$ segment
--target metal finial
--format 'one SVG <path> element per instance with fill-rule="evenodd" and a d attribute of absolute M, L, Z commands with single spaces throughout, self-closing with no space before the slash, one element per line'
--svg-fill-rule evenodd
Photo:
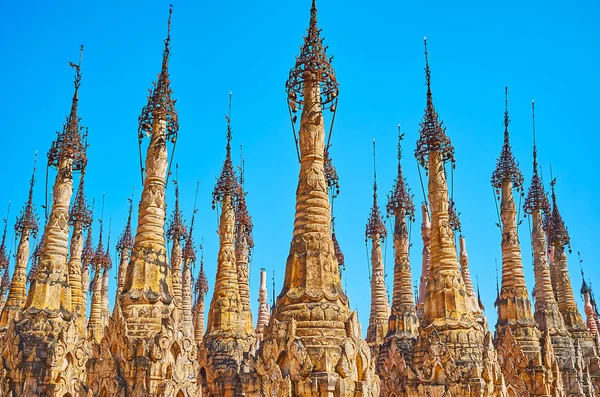
<path fill-rule="evenodd" d="M 537 153 L 535 123 L 535 105 L 532 99 L 532 119 L 533 141 L 533 176 L 526 200 L 525 199 L 524 209 L 525 213 L 531 214 L 535 210 L 539 210 L 546 214 L 550 211 L 550 205 L 544 189 L 543 184 L 538 173 Z"/>
<path fill-rule="evenodd" d="M 450 161 L 454 162 L 454 148 L 449 138 L 446 134 L 443 122 L 440 122 L 437 112 L 433 104 L 431 89 L 431 73 L 428 60 L 427 41 L 424 37 L 425 55 L 425 70 L 427 90 L 427 97 L 425 114 L 420 125 L 421 129 L 420 134 L 415 151 L 415 156 L 419 164 L 426 169 L 428 169 L 428 157 L 430 152 L 435 151 L 440 152 L 442 161 Z"/>
<path fill-rule="evenodd" d="M 38 217 L 33 204 L 33 193 L 35 182 L 35 178 L 37 159 L 38 152 L 36 150 L 34 158 L 34 164 L 32 174 L 30 179 L 28 199 L 17 218 L 14 228 L 16 233 L 20 235 L 28 230 L 35 239 L 37 237 L 38 229 Z"/>
<path fill-rule="evenodd" d="M 78 93 L 81 83 L 81 74 L 80 65 L 70 62 L 69 65 L 75 70 L 74 87 L 74 92 L 70 112 L 63 127 L 62 132 L 58 132 L 56 139 L 52 143 L 47 155 L 48 161 L 48 167 L 52 167 L 58 169 L 60 163 L 63 158 L 68 158 L 72 160 L 71 171 L 82 171 L 87 163 L 86 152 L 87 145 L 82 140 L 86 138 L 80 133 L 85 130 L 79 124 L 80 120 L 77 113 L 78 105 Z M 81 53 L 82 49 L 80 47 L 80 62 L 81 60 Z"/>
<path fill-rule="evenodd" d="M 391 192 L 388 196 L 388 201 L 386 208 L 388 216 L 394 216 L 398 210 L 399 210 L 402 215 L 408 217 L 410 221 L 414 221 L 414 205 L 411 192 L 404 177 L 401 163 L 402 155 L 402 147 L 401 143 L 404 138 L 404 133 L 401 132 L 401 127 L 399 123 L 398 128 L 398 141 L 397 148 L 398 152 L 397 156 L 398 160 L 398 173 Z M 397 230 L 394 232 L 405 232 L 403 231 Z"/>
<path fill-rule="evenodd" d="M 537 174 L 538 170 L 537 157 L 536 134 L 535 125 L 535 103 L 533 99 L 531 103 L 532 105 L 532 122 L 533 144 L 533 162 L 534 174 Z"/>
<path fill-rule="evenodd" d="M 431 98 L 431 72 L 428 61 L 428 60 L 427 39 L 425 35 L 424 40 L 424 48 L 425 62 L 426 64 L 425 69 L 426 79 L 426 83 L 428 90 L 427 89 L 428 102 Z"/>
<path fill-rule="evenodd" d="M 318 27 L 316 2 L 314 0 L 312 4 L 309 26 L 300 54 L 296 59 L 294 67 L 290 70 L 289 77 L 286 83 L 286 90 L 288 93 L 288 104 L 293 125 L 295 118 L 293 114 L 302 109 L 304 105 L 304 88 L 306 80 L 310 80 L 319 85 L 320 105 L 321 109 L 329 109 L 335 113 L 337 106 L 337 101 L 339 90 L 334 70 L 331 65 L 332 57 L 328 57 L 326 53 L 327 47 L 323 45 L 323 39 L 320 35 L 321 31 Z"/>
<path fill-rule="evenodd" d="M 170 32 L 172 12 L 172 5 L 170 5 L 169 12 L 167 37 L 164 42 L 165 46 L 162 59 L 161 71 L 158 76 L 158 80 L 149 91 L 148 99 L 148 103 L 143 107 L 142 112 L 138 119 L 138 142 L 141 147 L 141 140 L 146 136 L 151 136 L 153 132 L 153 125 L 156 120 L 163 120 L 166 124 L 166 129 L 165 134 L 167 139 L 174 143 L 176 143 L 179 125 L 178 122 L 178 115 L 175 106 L 176 101 L 172 98 L 173 92 L 170 86 L 170 79 L 168 69 L 168 65 L 170 54 Z"/>
<path fill-rule="evenodd" d="M 374 169 L 373 178 L 374 176 L 373 185 L 373 204 L 366 228 L 366 232 L 365 234 L 367 239 L 372 238 L 370 239 L 378 238 L 382 240 L 387 236 L 387 230 L 383 222 L 379 207 L 377 201 L 377 186 L 376 163 L 376 143 L 374 138 L 373 143 L 373 163 Z"/>
<path fill-rule="evenodd" d="M 213 192 L 213 198 L 212 205 L 213 209 L 216 208 L 217 203 L 222 201 L 224 197 L 230 195 L 235 201 L 238 197 L 240 188 L 231 157 L 231 143 L 232 137 L 231 120 L 230 116 L 226 115 L 227 124 L 226 135 L 227 140 L 226 149 L 226 154 L 221 173 L 215 185 Z M 229 115 L 231 110 L 231 100 L 232 96 L 230 91 L 229 106 Z"/>
<path fill-rule="evenodd" d="M 548 234 L 548 243 L 552 245 L 558 244 L 563 247 L 570 244 L 570 237 L 567 228 L 561 215 L 557 203 L 557 199 L 555 190 L 556 178 L 553 178 L 550 183 L 551 187 L 552 208 L 551 213 L 546 216 L 546 231 Z"/>
<path fill-rule="evenodd" d="M 3 218 L 4 226 L 0 248 L 0 269 L 8 268 L 9 262 L 9 255 L 6 251 L 6 241 L 8 221 L 9 216 L 10 212 L 11 202 L 10 200 L 8 203 L 7 213 L 6 218 Z"/>
<path fill-rule="evenodd" d="M 510 122 L 508 110 L 508 88 L 505 86 L 505 91 L 504 134 L 504 140 L 502 149 L 499 157 L 497 161 L 497 165 L 492 175 L 491 182 L 496 191 L 498 197 L 500 194 L 500 190 L 504 181 L 509 180 L 517 190 L 521 191 L 523 183 L 523 176 L 519 168 L 518 162 L 515 160 L 509 140 L 509 129 L 508 127 Z"/>
<path fill-rule="evenodd" d="M 198 180 L 195 193 L 194 203 L 189 232 L 188 232 L 183 251 L 183 257 L 184 261 L 191 262 L 195 263 L 196 259 L 196 254 L 194 246 L 193 237 L 193 233 L 195 222 L 195 216 L 197 212 L 197 200 L 200 182 Z M 202 247 L 202 243 L 200 246 Z"/>
<path fill-rule="evenodd" d="M 169 228 L 167 231 L 167 237 L 169 240 L 181 242 L 187 238 L 187 230 L 185 226 L 183 217 L 182 213 L 180 209 L 179 200 L 178 168 L 178 164 L 176 164 L 176 180 L 174 181 L 175 187 L 175 207 L 170 220 L 169 224 Z"/>

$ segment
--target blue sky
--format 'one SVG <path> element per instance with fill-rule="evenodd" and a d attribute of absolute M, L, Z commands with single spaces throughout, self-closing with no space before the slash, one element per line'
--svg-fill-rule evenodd
<path fill-rule="evenodd" d="M 587 276 L 600 286 L 598 231 L 600 225 L 597 140 L 599 130 L 597 119 L 600 59 L 598 53 L 600 34 L 595 18 L 600 12 L 598 2 L 515 1 L 495 2 L 420 2 L 319 0 L 319 19 L 340 85 L 340 101 L 333 137 L 332 155 L 340 177 L 341 191 L 336 203 L 336 230 L 346 261 L 345 279 L 353 308 L 358 310 L 364 332 L 368 324 L 369 300 L 364 231 L 372 199 L 372 139 L 378 142 L 377 166 L 381 208 L 396 173 L 396 125 L 401 122 L 405 138 L 405 172 L 418 204 L 422 199 L 414 151 L 425 103 L 423 36 L 428 37 L 434 101 L 456 150 L 455 197 L 467 240 L 473 277 L 478 276 L 490 326 L 495 325 L 495 260 L 500 261 L 500 236 L 490 180 L 502 142 L 505 85 L 509 87 L 512 145 L 528 186 L 532 171 L 530 101 L 535 98 L 539 157 L 546 183 L 552 163 L 560 208 L 571 235 L 573 251 L 570 271 L 577 299 L 581 280 L 576 252 L 581 251 Z M 225 2 L 178 1 L 174 5 L 170 70 L 181 129 L 174 161 L 179 164 L 182 207 L 190 220 L 196 182 L 200 181 L 195 241 L 205 240 L 206 267 L 212 295 L 218 247 L 216 212 L 211 210 L 211 192 L 225 155 L 225 116 L 229 92 L 233 92 L 232 118 L 234 157 L 238 159 L 240 143 L 244 145 L 249 210 L 254 219 L 256 245 L 251 266 L 251 297 L 256 311 L 260 267 L 275 273 L 277 294 L 280 289 L 292 232 L 298 168 L 283 86 L 308 24 L 310 1 L 233 1 Z M 0 63 L 4 92 L 0 99 L 4 141 L 0 165 L 6 172 L 0 209 L 12 200 L 11 225 L 26 196 L 34 152 L 38 150 L 42 160 L 70 108 L 73 74 L 67 63 L 78 59 L 79 43 L 85 44 L 79 113 L 89 130 L 88 200 L 106 195 L 105 219 L 112 219 L 113 245 L 125 224 L 130 193 L 135 186 L 136 203 L 141 190 L 137 142 L 137 120 L 151 84 L 159 71 L 169 2 L 63 1 L 1 2 L 0 37 L 4 62 Z M 525 221 L 519 229 L 529 290 L 533 287 L 529 231 Z M 413 279 L 420 277 L 419 216 L 412 235 Z M 45 167 L 39 164 L 35 194 L 36 204 L 43 204 Z M 389 241 L 386 256 L 388 289 L 392 284 L 393 254 Z M 172 184 L 167 196 L 172 210 Z M 111 300 L 116 285 L 111 281 Z"/>

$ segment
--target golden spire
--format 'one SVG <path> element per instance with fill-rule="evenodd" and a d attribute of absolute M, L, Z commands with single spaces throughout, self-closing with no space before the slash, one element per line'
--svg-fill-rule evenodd
<path fill-rule="evenodd" d="M 103 280 L 102 271 L 106 272 L 110 267 L 112 263 L 108 250 L 108 243 L 105 250 L 103 243 L 103 223 L 104 201 L 104 196 L 103 194 L 102 209 L 102 214 L 98 222 L 100 226 L 98 243 L 91 262 L 93 267 L 94 275 L 91 285 L 92 295 L 91 302 L 90 315 L 88 323 L 88 328 L 89 338 L 98 343 L 102 338 L 104 329 L 103 322 L 103 318 L 104 312 L 102 291 L 103 287 Z"/>
<path fill-rule="evenodd" d="M 33 191 L 35 183 L 35 177 L 37 158 L 37 151 L 34 157 L 34 165 L 32 175 L 30 179 L 28 199 L 18 217 L 14 228 L 16 236 L 15 237 L 19 236 L 19 242 L 16 253 L 16 262 L 12 280 L 10 286 L 7 301 L 0 320 L 0 326 L 6 325 L 10 319 L 18 320 L 20 316 L 26 300 L 27 274 L 27 266 L 30 248 L 30 237 L 37 238 L 38 228 L 38 219 L 33 202 Z"/>
<path fill-rule="evenodd" d="M 584 309 L 586 316 L 586 324 L 589 331 L 592 335 L 596 341 L 600 341 L 600 332 L 598 328 L 598 325 L 595 319 L 595 311 L 592 302 L 592 291 L 590 287 L 586 281 L 583 269 L 581 269 L 582 281 L 582 286 L 580 292 L 583 297 L 584 301 Z"/>
<path fill-rule="evenodd" d="M 85 300 L 82 294 L 82 264 L 81 259 L 84 241 L 83 240 L 83 232 L 85 228 L 89 228 L 91 223 L 91 212 L 86 203 L 84 190 L 85 172 L 85 167 L 81 171 L 81 175 L 78 188 L 73 205 L 69 214 L 69 222 L 73 229 L 71 241 L 69 264 L 69 282 L 71 289 L 71 295 L 73 310 L 77 317 L 76 320 L 81 335 L 85 336 L 86 319 L 86 311 Z"/>
<path fill-rule="evenodd" d="M 2 312 L 6 303 L 6 293 L 8 289 L 10 283 L 9 274 L 9 265 L 11 253 L 6 251 L 6 238 L 7 232 L 8 220 L 10 213 L 10 209 L 11 203 L 9 200 L 7 214 L 5 219 L 3 219 L 4 224 L 5 224 L 3 232 L 2 239 L 0 246 L 0 271 L 5 270 L 0 280 L 0 312 Z"/>
<path fill-rule="evenodd" d="M 187 236 L 183 250 L 183 264 L 184 264 L 182 276 L 182 306 L 184 326 L 190 337 L 194 331 L 193 329 L 193 317 L 192 294 L 192 287 L 193 281 L 192 270 L 192 266 L 196 261 L 196 256 L 193 238 L 194 225 L 195 221 L 197 196 L 199 188 L 199 181 L 197 184 L 194 205 L 189 232 Z"/>
<path fill-rule="evenodd" d="M 529 191 L 524 204 L 524 211 L 532 217 L 531 233 L 533 261 L 535 281 L 535 309 L 534 316 L 541 332 L 548 332 L 552 339 L 554 351 L 559 362 L 563 363 L 560 370 L 567 369 L 564 363 L 570 357 L 574 357 L 575 353 L 573 342 L 568 333 L 553 292 L 550 273 L 548 266 L 546 237 L 543 228 L 543 214 L 547 214 L 549 210 L 549 203 L 542 182 L 538 175 L 537 150 L 535 136 L 535 122 L 534 103 L 532 100 L 533 152 L 533 175 Z"/>
<path fill-rule="evenodd" d="M 171 272 L 173 287 L 173 293 L 175 306 L 181 309 L 182 301 L 182 244 L 187 238 L 187 230 L 184 224 L 183 217 L 179 205 L 179 190 L 178 181 L 174 179 L 175 189 L 175 207 L 171 217 L 170 224 L 167 233 L 167 240 L 172 242 L 171 257 Z M 178 169 L 178 165 L 176 165 L 176 170 Z M 177 170 L 176 175 L 178 174 Z"/>
<path fill-rule="evenodd" d="M 236 221 L 235 210 L 235 205 L 240 190 L 231 157 L 231 145 L 232 133 L 230 116 L 226 116 L 227 123 L 226 136 L 227 141 L 226 148 L 226 154 L 221 173 L 213 191 L 213 208 L 220 203 L 221 213 L 219 227 L 220 246 L 219 250 L 216 279 L 212 301 L 210 306 L 205 343 L 215 343 L 219 338 L 232 337 L 243 333 L 243 325 L 241 321 L 242 310 L 240 298 L 234 242 Z"/>
<path fill-rule="evenodd" d="M 138 224 L 130 259 L 122 291 L 119 297 L 122 312 L 128 324 L 128 335 L 138 338 L 155 335 L 161 330 L 162 319 L 169 316 L 172 309 L 173 297 L 172 282 L 165 243 L 165 223 L 166 217 L 165 188 L 169 165 L 167 151 L 167 141 L 175 143 L 178 130 L 178 120 L 172 93 L 168 71 L 168 61 L 170 53 L 170 30 L 172 6 L 169 11 L 168 33 L 163 54 L 162 67 L 157 81 L 150 93 L 147 105 L 143 107 L 139 122 L 138 136 L 140 143 L 144 136 L 149 135 L 150 139 L 146 155 L 145 170 L 142 193 L 138 214 Z M 137 316 L 140 311 L 149 311 L 150 317 Z"/>
<path fill-rule="evenodd" d="M 415 349 L 419 351 L 428 351 L 437 338 L 443 343 L 449 342 L 454 344 L 459 341 L 450 352 L 451 356 L 468 366 L 475 356 L 477 361 L 484 356 L 484 341 L 485 331 L 474 315 L 467 294 L 458 260 L 453 230 L 458 226 L 450 216 L 453 210 L 449 196 L 445 165 L 447 161 L 454 162 L 454 149 L 439 119 L 434 107 L 431 92 L 431 76 L 428 60 L 427 43 L 425 39 L 427 102 L 415 153 L 418 163 L 428 171 L 428 195 L 431 213 L 431 230 L 430 235 L 431 261 L 424 300 L 424 310 L 420 325 L 420 330 Z M 417 369 L 429 365 L 424 356 L 415 355 L 415 365 Z M 468 357 L 459 352 L 470 350 Z"/>
<path fill-rule="evenodd" d="M 568 269 L 568 261 L 565 249 L 570 243 L 570 238 L 566 227 L 559 210 L 557 203 L 557 199 L 555 190 L 556 178 L 554 178 L 551 183 L 552 210 L 547 217 L 546 231 L 548 236 L 548 244 L 554 248 L 553 259 L 551 265 L 551 277 L 554 277 L 552 284 L 556 286 L 554 291 L 559 308 L 567 328 L 576 339 L 588 339 L 591 337 L 587 333 L 587 328 L 576 303 Z"/>
<path fill-rule="evenodd" d="M 93 245 L 92 232 L 93 222 L 90 222 L 90 225 L 87 230 L 87 233 L 81 256 L 81 262 L 82 266 L 81 273 L 82 290 L 83 306 L 87 308 L 87 303 L 89 288 L 89 280 L 91 267 L 93 268 L 94 249 Z M 93 219 L 93 212 L 90 212 L 90 219 Z M 95 201 L 93 200 L 92 209 Z"/>
<path fill-rule="evenodd" d="M 532 227 L 532 241 L 533 247 L 535 283 L 536 312 L 544 307 L 549 303 L 556 303 L 552 287 L 546 254 L 546 240 L 543 228 L 542 216 L 548 213 L 550 208 L 547 196 L 540 178 L 538 174 L 537 151 L 535 131 L 535 108 L 534 101 L 532 101 L 533 150 L 533 175 L 527 196 L 524 205 L 524 212 L 532 216 L 533 223 Z M 545 328 L 540 324 L 541 331 Z"/>
<path fill-rule="evenodd" d="M 268 300 L 267 293 L 268 293 L 267 286 L 267 276 L 265 268 L 261 268 L 260 275 L 259 300 L 258 317 L 256 331 L 257 339 L 262 340 L 267 327 L 268 327 L 270 317 Z"/>
<path fill-rule="evenodd" d="M 501 331 L 508 327 L 523 351 L 533 362 L 541 362 L 541 355 L 540 334 L 533 316 L 531 304 L 525 280 L 517 224 L 518 218 L 513 189 L 519 193 L 523 192 L 523 176 L 512 153 L 509 136 L 508 89 L 506 86 L 505 91 L 504 133 L 503 146 L 494 171 L 491 178 L 491 183 L 500 201 L 500 212 L 502 236 L 502 277 L 501 286 L 496 303 L 498 309 L 497 335 L 505 335 Z"/>
<path fill-rule="evenodd" d="M 110 271 L 111 271 L 113 263 L 110 254 L 110 247 L 111 229 L 112 219 L 109 222 L 109 229 L 106 248 L 105 253 L 105 266 L 103 267 L 102 280 L 101 294 L 101 298 L 102 318 L 101 316 L 102 330 L 108 323 L 108 319 L 110 315 L 109 304 L 108 288 Z"/>
<path fill-rule="evenodd" d="M 418 329 L 418 322 L 412 285 L 412 278 L 409 255 L 410 242 L 409 229 L 409 222 L 414 222 L 415 209 L 411 194 L 403 175 L 402 164 L 402 141 L 405 136 L 398 125 L 398 137 L 397 154 L 398 166 L 397 175 L 391 192 L 388 196 L 388 202 L 386 207 L 388 216 L 394 218 L 394 251 L 395 255 L 394 268 L 394 282 L 393 295 L 389 325 L 388 337 L 395 337 L 402 340 L 411 340 L 410 344 L 405 344 L 405 352 L 412 350 L 412 341 L 416 338 Z"/>
<path fill-rule="evenodd" d="M 430 244 L 431 224 L 427 202 L 423 202 L 421 206 L 421 216 L 422 220 L 421 225 L 421 236 L 423 244 L 421 268 L 421 274 L 418 292 L 418 298 L 416 306 L 418 319 L 421 320 L 423 316 L 424 308 L 424 302 L 429 274 L 429 271 L 431 263 L 431 251 Z"/>
<path fill-rule="evenodd" d="M 200 246 L 201 253 L 199 273 L 194 286 L 195 296 L 194 310 L 193 308 L 195 326 L 194 327 L 196 344 L 201 345 L 204 335 L 204 318 L 205 296 L 209 290 L 208 283 L 204 269 L 204 264 L 203 243 Z"/>
<path fill-rule="evenodd" d="M 81 136 L 81 129 L 77 113 L 78 99 L 78 92 L 81 82 L 81 74 L 80 69 L 83 46 L 81 46 L 79 64 L 69 64 L 75 69 L 74 92 L 70 114 L 62 132 L 58 134 L 57 138 L 52 144 L 48 154 L 48 167 L 56 167 L 58 171 L 53 189 L 53 201 L 49 219 L 44 232 L 45 236 L 38 267 L 31 285 L 25 307 L 25 312 L 32 316 L 32 320 L 43 321 L 43 317 L 38 316 L 40 312 L 51 318 L 58 318 L 70 321 L 73 315 L 72 311 L 71 290 L 69 283 L 68 257 L 69 251 L 68 243 L 69 231 L 68 227 L 70 199 L 73 193 L 73 182 L 72 175 L 74 171 L 82 171 L 87 163 L 85 136 Z"/>
<path fill-rule="evenodd" d="M 117 242 L 116 248 L 119 254 L 120 259 L 118 271 L 117 292 L 116 296 L 119 297 L 122 291 L 124 285 L 127 268 L 130 257 L 130 253 L 133 246 L 133 239 L 131 225 L 133 206 L 133 197 L 129 199 L 129 208 L 126 226 L 119 238 Z M 116 303 L 114 307 L 118 307 Z"/>
<path fill-rule="evenodd" d="M 390 308 L 385 280 L 385 273 L 381 246 L 387 235 L 387 231 L 381 215 L 377 200 L 376 157 L 376 144 L 374 139 L 373 142 L 374 178 L 373 187 L 373 202 L 365 233 L 366 239 L 370 239 L 372 244 L 371 255 L 371 265 L 372 269 L 371 278 L 371 306 L 369 323 L 367 333 L 366 341 L 373 346 L 380 345 L 387 334 L 388 328 L 388 320 L 390 316 Z"/>
<path fill-rule="evenodd" d="M 252 219 L 247 209 L 246 198 L 247 193 L 244 188 L 244 160 L 242 155 L 240 155 L 239 177 L 237 201 L 235 210 L 236 228 L 235 232 L 236 236 L 235 247 L 237 270 L 240 300 L 242 308 L 243 322 L 246 334 L 255 334 L 254 330 L 250 305 L 249 273 L 250 273 L 249 265 L 254 242 L 252 233 L 253 229 Z M 240 145 L 240 152 L 243 150 Z"/>

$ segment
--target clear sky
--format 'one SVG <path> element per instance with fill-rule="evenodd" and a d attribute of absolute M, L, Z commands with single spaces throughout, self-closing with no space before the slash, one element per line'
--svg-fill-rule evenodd
<path fill-rule="evenodd" d="M 530 101 L 535 98 L 539 156 L 546 185 L 550 180 L 550 163 L 557 181 L 559 205 L 572 238 L 573 254 L 569 255 L 571 277 L 578 302 L 581 279 L 576 252 L 581 250 L 586 274 L 600 289 L 599 200 L 597 137 L 599 132 L 597 110 L 600 106 L 598 2 L 516 1 L 490 2 L 318 0 L 319 20 L 340 84 L 340 101 L 332 142 L 332 156 L 340 177 L 341 191 L 336 203 L 337 234 L 347 262 L 344 276 L 353 309 L 357 309 L 365 332 L 370 308 L 367 256 L 364 241 L 365 226 L 372 201 L 372 139 L 378 142 L 377 166 L 381 208 L 395 176 L 397 123 L 401 123 L 405 135 L 405 173 L 418 204 L 423 200 L 413 153 L 425 104 L 423 36 L 428 37 L 434 101 L 456 150 L 454 193 L 467 242 L 473 279 L 477 275 L 491 328 L 495 323 L 495 260 L 500 261 L 500 233 L 490 180 L 503 139 L 504 86 L 509 86 L 512 146 L 528 185 L 532 174 Z M 206 266 L 212 296 L 218 248 L 217 219 L 211 207 L 211 192 L 225 155 L 225 120 L 229 91 L 233 92 L 232 118 L 234 157 L 239 158 L 239 145 L 243 142 L 249 210 L 254 219 L 256 245 L 251 266 L 251 295 L 255 312 L 260 268 L 275 271 L 276 293 L 280 291 L 293 225 L 295 192 L 299 170 L 283 87 L 308 24 L 310 0 L 276 1 L 233 1 L 177 1 L 174 5 L 170 70 L 181 127 L 174 161 L 178 164 L 182 206 L 189 222 L 193 205 L 196 181 L 200 180 L 196 241 L 204 237 Z M 34 152 L 40 152 L 35 199 L 41 216 L 44 193 L 45 155 L 70 108 L 73 73 L 67 62 L 77 61 L 80 43 L 85 43 L 79 113 L 89 130 L 88 199 L 98 203 L 106 192 L 105 220 L 112 219 L 113 246 L 126 221 L 128 199 L 134 187 L 137 204 L 141 190 L 137 142 L 137 119 L 146 100 L 147 91 L 159 71 L 168 14 L 168 2 L 66 1 L 2 1 L 0 16 L 0 44 L 2 48 L 0 112 L 4 139 L 0 159 L 6 183 L 0 198 L 0 211 L 12 199 L 9 228 L 26 197 Z M 533 285 L 528 221 L 519 228 L 529 290 Z M 412 236 L 413 279 L 420 277 L 420 214 Z M 388 288 L 391 294 L 393 255 L 389 241 L 386 258 Z M 172 210 L 173 185 L 166 194 Z M 111 301 L 114 297 L 115 281 L 111 280 Z"/>

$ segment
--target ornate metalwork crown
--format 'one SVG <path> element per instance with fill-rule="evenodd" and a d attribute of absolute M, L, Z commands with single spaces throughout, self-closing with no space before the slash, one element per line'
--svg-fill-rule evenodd
<path fill-rule="evenodd" d="M 95 252 L 94 252 L 92 236 L 92 227 L 90 226 L 87 231 L 86 242 L 85 240 L 84 246 L 82 252 L 82 268 L 86 268 L 88 266 L 93 262 Z"/>
<path fill-rule="evenodd" d="M 72 171 L 82 171 L 85 167 L 87 163 L 86 151 L 88 143 L 84 143 L 87 137 L 87 128 L 82 136 L 81 132 L 85 129 L 79 126 L 80 119 L 77 114 L 78 104 L 78 93 L 81 83 L 81 74 L 80 70 L 83 45 L 80 48 L 80 57 L 79 64 L 69 63 L 75 70 L 74 88 L 75 87 L 70 114 L 67 118 L 63 128 L 62 132 L 57 132 L 57 138 L 52 143 L 47 155 L 48 159 L 48 166 L 58 168 L 60 161 L 64 156 L 73 160 L 72 167 Z"/>
<path fill-rule="evenodd" d="M 548 234 L 548 242 L 553 245 L 559 244 L 563 247 L 570 244 L 570 236 L 558 208 L 557 203 L 555 189 L 556 179 L 553 179 L 551 183 L 552 210 L 547 219 L 546 231 Z"/>
<path fill-rule="evenodd" d="M 497 190 L 497 194 L 499 194 L 498 190 L 502 188 L 503 181 L 510 180 L 515 188 L 521 190 L 522 188 L 524 179 L 517 162 L 514 157 L 509 140 L 509 129 L 508 127 L 510 122 L 508 110 L 508 89 L 506 86 L 505 91 L 504 133 L 504 143 L 500 155 L 498 159 L 496 168 L 491 179 L 492 186 Z"/>
<path fill-rule="evenodd" d="M 201 253 L 200 268 L 198 276 L 196 280 L 195 287 L 194 287 L 196 298 L 196 302 L 205 296 L 209 289 L 207 278 L 204 269 L 204 264 L 203 247 L 204 246 L 200 245 Z"/>
<path fill-rule="evenodd" d="M 4 224 L 5 224 L 2 237 L 2 240 L 0 244 L 0 269 L 3 269 L 8 268 L 9 262 L 9 254 L 6 249 L 6 240 L 7 230 L 8 220 L 4 218 Z M 10 203 L 9 205 L 9 210 L 10 208 Z"/>
<path fill-rule="evenodd" d="M 239 190 L 238 194 L 238 198 L 236 206 L 236 234 L 240 237 L 245 237 L 249 249 L 252 249 L 254 246 L 253 233 L 253 223 L 252 218 L 249 213 L 247 208 L 246 199 L 247 192 L 244 191 L 242 184 L 240 179 L 240 183 L 238 185 Z"/>
<path fill-rule="evenodd" d="M 292 113 L 295 113 L 303 108 L 304 104 L 304 93 L 303 89 L 306 80 L 311 80 L 317 83 L 319 87 L 320 99 L 320 104 L 322 109 L 329 108 L 332 112 L 336 111 L 339 91 L 338 84 L 335 76 L 335 72 L 331 65 L 332 57 L 327 57 L 326 51 L 328 47 L 323 45 L 323 39 L 321 36 L 321 31 L 318 27 L 316 1 L 313 0 L 311 10 L 310 22 L 299 57 L 296 57 L 295 65 L 290 71 L 288 80 L 286 82 L 286 90 L 288 94 L 288 104 Z"/>
<path fill-rule="evenodd" d="M 404 136 L 400 131 L 400 126 L 398 126 L 398 173 L 391 192 L 388 196 L 388 201 L 386 208 L 388 216 L 395 216 L 396 211 L 400 211 L 401 215 L 406 216 L 412 221 L 414 221 L 415 209 L 411 193 L 406 180 L 403 176 L 403 172 L 401 163 L 402 153 L 401 141 L 403 140 Z"/>
<path fill-rule="evenodd" d="M 457 212 L 455 203 L 453 200 L 449 200 L 448 212 L 449 218 L 449 224 L 451 228 L 455 233 L 457 232 L 461 233 L 462 229 L 462 227 L 459 216 L 460 216 L 460 212 Z"/>
<path fill-rule="evenodd" d="M 217 181 L 213 191 L 213 198 L 212 205 L 214 210 L 217 202 L 221 202 L 225 196 L 230 195 L 236 202 L 240 189 L 238 185 L 238 179 L 236 175 L 231 156 L 231 145 L 232 133 L 230 121 L 230 117 L 226 115 L 227 123 L 227 129 L 226 136 L 227 140 L 226 151 L 226 156 L 221 173 Z"/>
<path fill-rule="evenodd" d="M 133 207 L 133 199 L 128 199 L 130 204 L 129 209 L 127 223 L 125 228 L 118 240 L 116 248 L 120 252 L 126 249 L 131 250 L 134 242 L 131 227 L 131 223 Z"/>
<path fill-rule="evenodd" d="M 193 237 L 193 233 L 195 218 L 196 210 L 194 210 L 191 221 L 190 229 L 188 235 L 187 233 L 185 244 L 183 250 L 183 257 L 184 261 L 188 262 L 195 263 L 196 259 L 196 252 L 194 246 Z"/>
<path fill-rule="evenodd" d="M 41 237 L 32 255 L 32 264 L 30 269 L 27 275 L 27 283 L 31 283 L 35 277 L 37 270 L 38 265 L 40 260 L 43 246 L 45 239 L 45 231 Z"/>
<path fill-rule="evenodd" d="M 106 251 L 104 248 L 102 239 L 103 233 L 103 225 L 102 220 L 99 220 L 100 224 L 100 228 L 98 244 L 92 259 L 92 263 L 97 272 L 102 268 L 109 270 L 112 266 L 112 261 L 108 250 L 110 242 L 110 236 L 107 244 Z"/>
<path fill-rule="evenodd" d="M 331 157 L 329 153 L 329 148 L 326 148 L 324 154 L 324 169 L 325 177 L 327 181 L 329 192 L 331 199 L 336 198 L 339 194 L 339 177 L 336 169 L 332 162 Z"/>
<path fill-rule="evenodd" d="M 383 221 L 380 209 L 379 208 L 377 200 L 377 182 L 376 178 L 375 163 L 374 166 L 374 172 L 373 195 L 373 203 L 367 225 L 365 234 L 367 239 L 378 237 L 382 240 L 386 238 L 387 234 L 387 230 Z M 373 148 L 374 164 L 375 162 L 375 141 L 373 141 Z"/>
<path fill-rule="evenodd" d="M 35 174 L 36 168 L 35 164 L 37 159 L 37 151 L 36 153 L 34 162 L 34 166 L 30 182 L 30 186 L 28 200 L 18 216 L 15 226 L 15 232 L 20 235 L 26 230 L 30 231 L 32 236 L 35 238 L 37 237 L 38 229 L 38 218 L 35 209 L 33 205 L 33 190 L 35 183 Z"/>
<path fill-rule="evenodd" d="M 535 136 L 535 124 L 534 103 L 532 100 L 532 111 L 533 133 L 534 138 L 533 149 L 533 175 L 530 187 L 524 205 L 524 213 L 530 214 L 535 210 L 540 210 L 545 214 L 549 212 L 550 206 L 543 184 L 538 174 L 537 151 Z"/>
<path fill-rule="evenodd" d="M 170 4 L 168 23 L 168 32 L 167 37 L 164 42 L 165 48 L 163 52 L 162 67 L 157 82 L 153 82 L 153 87 L 149 89 L 148 102 L 143 108 L 138 120 L 139 124 L 138 133 L 138 137 L 140 141 L 145 136 L 150 136 L 152 133 L 153 124 L 155 120 L 162 120 L 166 122 L 166 138 L 174 143 L 177 139 L 178 127 L 178 115 L 175 106 L 176 101 L 172 97 L 173 92 L 170 86 L 170 79 L 168 69 L 168 65 L 170 53 L 170 30 L 173 7 Z"/>
<path fill-rule="evenodd" d="M 424 116 L 420 126 L 421 127 L 420 134 L 415 151 L 415 156 L 420 165 L 428 170 L 428 165 L 427 161 L 429 153 L 433 151 L 439 151 L 442 157 L 442 161 L 450 161 L 454 162 L 454 148 L 449 138 L 446 134 L 446 130 L 442 122 L 439 121 L 438 115 L 433 103 L 431 88 L 431 74 L 428 62 L 427 42 L 424 38 L 426 67 L 425 68 L 427 91 L 427 102 Z"/>
<path fill-rule="evenodd" d="M 187 229 L 185 226 L 182 213 L 180 209 L 179 202 L 179 187 L 177 181 L 174 181 L 175 185 L 175 207 L 172 215 L 170 221 L 169 227 L 167 231 L 167 239 L 174 241 L 184 241 L 187 237 Z"/>
<path fill-rule="evenodd" d="M 338 262 L 338 266 L 340 270 L 341 271 L 345 270 L 345 258 L 342 251 L 336 236 L 336 234 L 334 230 L 332 233 L 332 240 L 333 242 L 335 255 Z"/>
<path fill-rule="evenodd" d="M 72 207 L 69 214 L 69 222 L 72 226 L 77 223 L 81 224 L 84 229 L 90 227 L 92 220 L 92 215 L 91 211 L 88 206 L 85 197 L 84 188 L 84 184 L 85 168 L 82 172 L 81 177 L 75 199 Z"/>

